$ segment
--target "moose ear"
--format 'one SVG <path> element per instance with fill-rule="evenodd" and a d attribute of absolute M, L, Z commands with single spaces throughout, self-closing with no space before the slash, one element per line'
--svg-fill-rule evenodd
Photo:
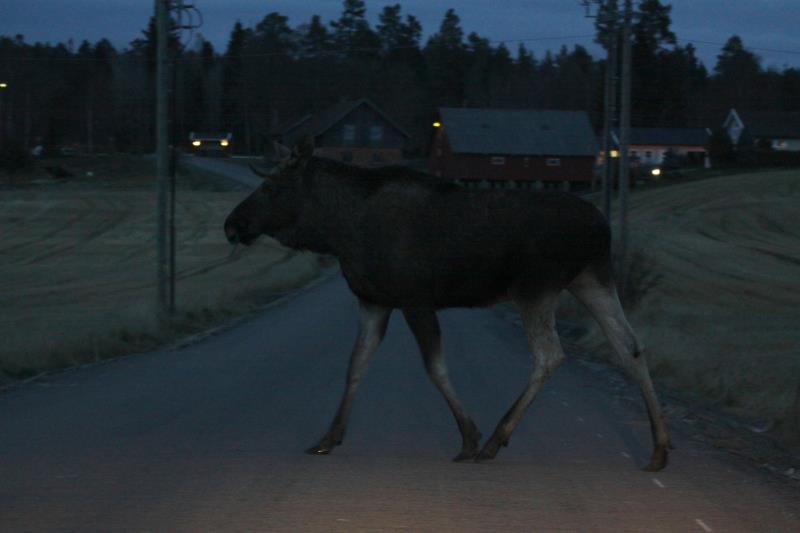
<path fill-rule="evenodd" d="M 275 141 L 273 143 L 273 147 L 276 158 L 279 161 L 286 161 L 291 157 L 292 153 L 290 149 L 284 145 Z"/>
<path fill-rule="evenodd" d="M 315 142 L 313 136 L 308 135 L 308 136 L 303 137 L 295 147 L 294 152 L 300 160 L 305 160 L 310 159 L 313 155 L 315 147 Z"/>

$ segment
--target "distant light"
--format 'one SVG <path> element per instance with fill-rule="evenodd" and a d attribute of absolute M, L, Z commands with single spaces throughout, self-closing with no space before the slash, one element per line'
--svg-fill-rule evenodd
<path fill-rule="evenodd" d="M 611 150 L 610 152 L 610 156 L 613 158 L 615 158 L 619 157 L 619 151 L 617 150 Z"/>
<path fill-rule="evenodd" d="M 194 140 L 193 142 L 192 140 L 192 145 L 196 147 L 198 147 L 202 144 L 200 140 Z"/>
<path fill-rule="evenodd" d="M 0 88 L 4 89 L 8 87 L 8 84 L 4 82 L 0 82 Z"/>
<path fill-rule="evenodd" d="M 225 139 L 221 140 L 220 141 L 220 145 L 223 147 L 227 147 L 229 145 L 229 141 Z"/>
<path fill-rule="evenodd" d="M 434 128 L 440 128 L 442 124 L 440 122 L 436 121 L 437 122 L 433 122 L 433 124 L 432 124 Z"/>
<path fill-rule="evenodd" d="M 661 175 L 661 169 L 659 168 L 654 168 L 651 170 L 651 174 L 656 177 Z"/>

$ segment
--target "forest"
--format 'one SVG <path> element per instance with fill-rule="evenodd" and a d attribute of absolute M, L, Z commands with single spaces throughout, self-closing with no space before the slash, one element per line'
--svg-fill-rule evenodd
<path fill-rule="evenodd" d="M 324 22 L 318 14 L 295 26 L 282 13 L 269 12 L 252 28 L 236 22 L 224 50 L 217 50 L 197 32 L 188 43 L 176 28 L 170 41 L 173 73 L 174 136 L 182 142 L 191 130 L 231 130 L 239 153 L 260 153 L 271 129 L 304 114 L 316 112 L 343 99 L 370 98 L 413 135 L 409 154 L 425 155 L 430 123 L 439 106 L 586 110 L 598 130 L 602 122 L 605 57 L 593 57 L 584 46 L 563 47 L 538 57 L 522 43 L 495 42 L 474 32 L 466 34 L 455 9 L 447 10 L 437 30 L 424 40 L 421 22 L 398 4 L 384 7 L 373 25 L 368 20 L 365 0 L 344 0 L 339 18 Z M 2 90 L 0 116 L 2 146 L 27 150 L 39 144 L 50 150 L 69 145 L 86 152 L 117 151 L 139 153 L 153 150 L 155 50 L 154 21 L 144 21 L 141 36 L 119 50 L 106 38 L 94 43 L 28 43 L 22 35 L 0 37 L 0 76 L 7 87 Z M 718 127 L 729 109 L 800 111 L 800 69 L 764 69 L 760 58 L 736 35 L 729 37 L 710 71 L 698 58 L 693 44 L 682 45 L 671 27 L 670 4 L 656 0 L 637 1 L 633 30 L 633 126 Z M 606 47 L 614 33 L 607 21 L 596 23 L 596 42 Z M 601 8 L 608 13 L 618 13 L 617 0 L 606 0 Z"/>

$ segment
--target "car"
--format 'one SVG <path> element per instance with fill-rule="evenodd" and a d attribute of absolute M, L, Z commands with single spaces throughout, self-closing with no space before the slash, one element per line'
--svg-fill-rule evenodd
<path fill-rule="evenodd" d="M 190 132 L 189 137 L 191 152 L 201 156 L 214 155 L 226 156 L 232 148 L 232 132 Z"/>

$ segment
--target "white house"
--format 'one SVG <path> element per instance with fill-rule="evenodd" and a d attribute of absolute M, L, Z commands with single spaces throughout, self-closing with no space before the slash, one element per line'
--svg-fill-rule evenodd
<path fill-rule="evenodd" d="M 630 155 L 632 159 L 644 166 L 656 166 L 662 164 L 666 153 L 670 151 L 679 157 L 685 160 L 687 164 L 697 166 L 708 166 L 708 145 L 711 131 L 706 128 L 653 128 L 635 127 L 631 128 Z M 612 147 L 618 148 L 620 144 L 620 132 L 615 130 L 612 133 Z"/>
<path fill-rule="evenodd" d="M 732 108 L 723 123 L 723 127 L 734 145 L 738 144 L 742 134 L 746 129 L 756 145 L 768 142 L 774 151 L 800 152 L 800 112 L 746 111 L 738 111 Z"/>

